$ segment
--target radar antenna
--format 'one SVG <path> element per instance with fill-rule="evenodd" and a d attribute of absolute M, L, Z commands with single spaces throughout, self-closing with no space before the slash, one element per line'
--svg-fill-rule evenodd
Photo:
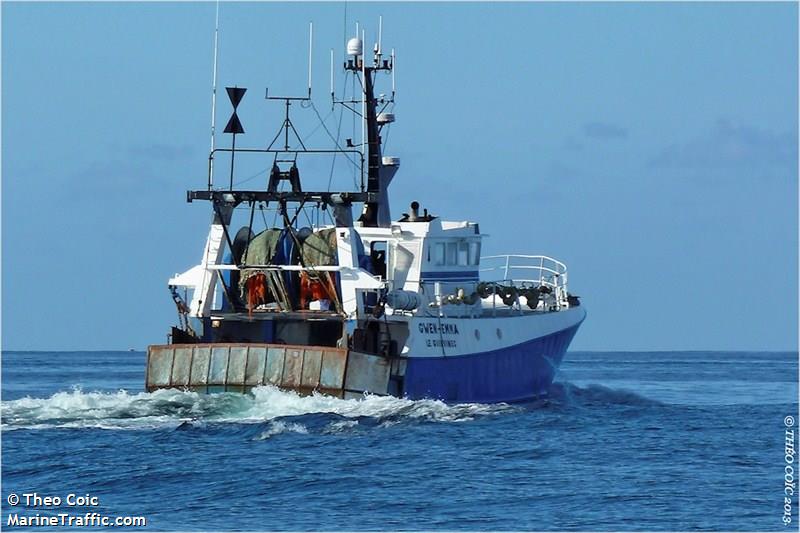
<path fill-rule="evenodd" d="M 392 95 L 387 101 L 383 94 L 376 98 L 375 91 L 376 74 L 382 71 L 393 73 L 394 63 L 394 51 L 389 59 L 382 59 L 382 16 L 379 20 L 379 32 L 378 39 L 373 48 L 373 61 L 368 65 L 364 52 L 365 31 L 361 29 L 361 35 L 350 39 L 347 43 L 347 55 L 351 57 L 344 64 L 345 69 L 361 79 L 362 84 L 361 112 L 362 122 L 362 140 L 361 149 L 367 165 L 366 174 L 366 192 L 376 194 L 378 198 L 374 201 L 365 202 L 364 210 L 359 220 L 365 226 L 389 227 L 391 220 L 388 197 L 388 187 L 399 166 L 399 158 L 382 158 L 382 141 L 380 133 L 384 125 L 394 121 L 394 114 L 378 112 L 378 105 L 383 104 L 381 111 L 394 102 L 394 76 Z M 347 106 L 348 100 L 336 102 Z"/>

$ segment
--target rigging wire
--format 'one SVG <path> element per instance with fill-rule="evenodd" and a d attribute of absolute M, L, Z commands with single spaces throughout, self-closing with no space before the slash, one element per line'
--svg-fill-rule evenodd
<path fill-rule="evenodd" d="M 340 150 L 345 150 L 339 143 L 337 137 L 336 139 L 324 123 L 322 125 L 328 135 L 334 143 L 336 147 Z M 357 164 L 347 152 L 342 154 L 357 168 Z M 311 107 L 319 119 L 322 120 L 319 112 L 316 107 L 312 101 Z"/>
<path fill-rule="evenodd" d="M 333 115 L 334 111 L 333 108 L 320 122 L 305 138 L 304 141 L 308 141 L 319 129 L 330 116 Z"/>
<path fill-rule="evenodd" d="M 388 146 L 389 137 L 392 129 L 390 125 L 386 130 L 385 138 L 382 138 L 381 147 L 383 155 L 387 153 L 386 149 Z M 390 112 L 394 113 L 395 105 L 392 103 L 390 110 Z M 383 108 L 386 109 L 386 106 Z"/>
<path fill-rule="evenodd" d="M 244 179 L 235 182 L 233 186 L 238 186 L 246 183 L 260 176 L 265 172 L 272 167 L 267 167 Z"/>
<path fill-rule="evenodd" d="M 386 149 L 388 145 L 389 136 L 392 130 L 391 126 L 389 126 L 386 132 L 385 139 L 382 139 L 381 146 L 384 154 L 386 153 Z M 395 113 L 396 104 L 392 101 L 385 104 L 379 113 L 383 113 L 388 107 L 389 113 Z"/>
<path fill-rule="evenodd" d="M 272 227 L 277 227 L 277 220 L 280 209 L 276 209 L 272 224 L 271 228 Z"/>
<path fill-rule="evenodd" d="M 337 153 L 334 153 L 332 159 L 330 172 L 327 186 L 327 190 L 330 191 L 332 183 L 336 161 L 336 157 Z M 344 109 L 340 108 L 339 118 L 337 128 L 337 142 L 339 138 L 340 139 L 343 114 Z M 355 185 L 357 189 L 357 184 L 355 184 Z"/>
<path fill-rule="evenodd" d="M 335 145 L 338 149 L 343 150 L 338 141 L 341 122 L 341 114 L 340 112 L 339 128 L 336 139 L 333 137 L 325 122 L 334 114 L 334 110 L 332 110 L 323 118 L 315 106 L 312 101 L 309 106 L 315 113 L 319 122 L 315 128 L 301 140 L 306 143 L 318 131 L 320 127 L 324 128 L 329 137 L 334 141 Z M 247 183 L 260 176 L 271 168 L 270 166 L 256 172 L 256 173 L 243 179 L 237 181 L 233 184 L 237 186 Z M 344 155 L 347 157 L 351 164 L 357 168 L 357 163 L 352 159 L 350 155 L 345 153 Z M 334 153 L 334 158 L 338 154 Z"/>
<path fill-rule="evenodd" d="M 305 207 L 304 208 L 303 206 L 302 211 L 308 222 L 310 228 L 313 230 L 314 226 L 313 222 L 311 217 L 309 217 L 308 213 Z"/>

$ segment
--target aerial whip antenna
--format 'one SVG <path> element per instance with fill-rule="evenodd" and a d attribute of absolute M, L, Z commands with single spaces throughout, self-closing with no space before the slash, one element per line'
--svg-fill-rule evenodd
<path fill-rule="evenodd" d="M 382 39 L 382 16 L 379 16 L 379 20 L 378 41 L 378 46 L 377 53 L 380 57 L 382 51 L 381 47 Z"/>
<path fill-rule="evenodd" d="M 332 47 L 330 50 L 330 90 L 332 102 L 332 108 L 335 102 L 335 97 L 334 74 L 334 50 Z"/>
<path fill-rule="evenodd" d="M 309 48 L 308 71 L 308 96 L 310 100 L 312 91 L 312 63 L 313 41 L 313 22 L 309 22 Z"/>
<path fill-rule="evenodd" d="M 215 149 L 215 118 L 216 98 L 217 76 L 218 37 L 219 17 L 219 0 L 216 0 L 216 7 L 214 41 L 213 67 L 212 86 L 211 126 L 211 148 L 212 156 L 209 162 L 209 170 L 208 189 L 211 190 L 213 183 L 213 153 Z"/>
<path fill-rule="evenodd" d="M 361 59 L 362 89 L 362 98 L 361 131 L 362 145 L 361 143 L 362 161 L 363 161 L 366 155 L 366 147 L 367 143 L 366 132 L 366 123 L 367 109 L 366 92 L 367 88 L 366 75 L 366 62 L 362 51 Z M 362 47 L 365 40 L 365 30 L 362 29 L 361 39 L 362 43 Z M 362 176 L 362 183 L 364 178 L 364 174 L 363 163 L 361 172 Z"/>

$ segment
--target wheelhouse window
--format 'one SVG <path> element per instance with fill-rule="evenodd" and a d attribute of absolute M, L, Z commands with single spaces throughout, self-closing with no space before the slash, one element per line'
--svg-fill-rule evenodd
<path fill-rule="evenodd" d="M 469 265 L 479 265 L 480 261 L 480 251 L 481 245 L 480 241 L 471 241 L 469 244 Z"/>
<path fill-rule="evenodd" d="M 428 262 L 438 266 L 477 266 L 480 262 L 480 241 L 466 240 L 456 240 L 449 242 L 443 242 L 431 243 L 428 248 Z"/>
<path fill-rule="evenodd" d="M 469 255 L 469 244 L 465 241 L 458 242 L 457 263 L 458 266 L 464 266 L 468 265 Z"/>
<path fill-rule="evenodd" d="M 445 243 L 436 243 L 434 246 L 434 261 L 435 265 L 440 266 L 445 265 Z"/>
<path fill-rule="evenodd" d="M 457 247 L 458 243 L 454 242 L 446 242 L 446 265 L 456 265 Z"/>

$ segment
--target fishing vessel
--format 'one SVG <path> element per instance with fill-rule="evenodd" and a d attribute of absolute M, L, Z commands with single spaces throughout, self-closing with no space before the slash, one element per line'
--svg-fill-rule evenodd
<path fill-rule="evenodd" d="M 213 131 L 206 188 L 187 191 L 187 202 L 209 202 L 212 220 L 199 264 L 169 279 L 168 286 L 178 312 L 178 324 L 171 329 L 167 344 L 148 346 L 145 389 L 178 388 L 203 392 L 246 391 L 265 384 L 306 394 L 318 392 L 348 399 L 369 394 L 438 399 L 450 402 L 523 402 L 546 395 L 569 345 L 586 315 L 578 297 L 569 293 L 567 265 L 545 255 L 509 255 L 480 257 L 485 237 L 476 221 L 446 220 L 415 201 L 396 219 L 390 213 L 389 188 L 400 167 L 400 158 L 384 154 L 386 134 L 395 121 L 395 52 L 383 53 L 380 36 L 369 54 L 364 51 L 365 32 L 359 32 L 347 43 L 343 85 L 355 87 L 351 93 L 334 91 L 334 54 L 331 50 L 331 104 L 355 115 L 361 130 L 361 140 L 332 138 L 332 147 L 306 148 L 291 119 L 293 108 L 313 109 L 310 62 L 314 32 L 309 33 L 309 91 L 299 98 L 265 94 L 266 101 L 283 106 L 283 123 L 267 148 L 236 148 L 236 137 L 245 132 L 236 110 L 247 89 L 226 87 L 234 111 L 224 131 L 231 136 L 231 148 L 215 147 Z M 358 180 L 351 191 L 308 186 L 304 166 L 313 157 L 335 158 L 352 168 Z M 265 164 L 260 187 L 241 188 L 233 180 L 236 157 L 261 157 Z M 221 185 L 214 180 L 218 159 L 230 164 L 230 179 Z M 390 74 L 391 90 L 381 94 L 376 86 L 380 74 Z M 327 176 L 311 176 L 308 182 L 324 183 Z"/>

